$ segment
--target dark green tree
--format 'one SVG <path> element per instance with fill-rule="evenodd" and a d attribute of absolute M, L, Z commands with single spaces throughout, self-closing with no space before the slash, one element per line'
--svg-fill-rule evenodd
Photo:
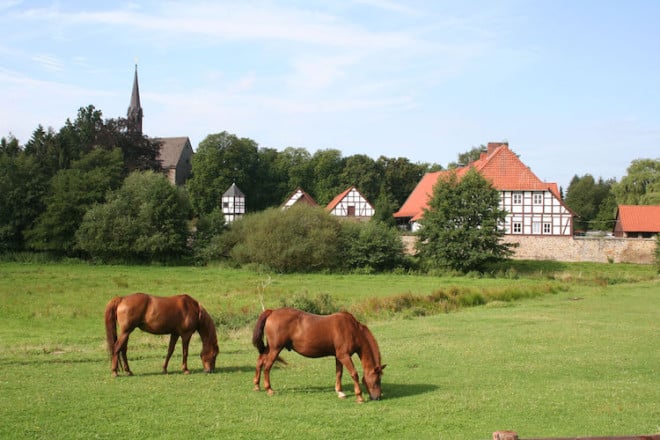
<path fill-rule="evenodd" d="M 335 149 L 317 150 L 312 157 L 311 163 L 314 177 L 313 182 L 313 187 L 310 193 L 321 206 L 327 205 L 336 195 L 347 189 L 350 185 L 345 185 L 340 179 L 340 174 L 343 167 L 343 159 L 340 151 Z"/>
<path fill-rule="evenodd" d="M 372 203 L 374 203 L 379 194 L 381 186 L 383 182 L 383 170 L 378 163 L 366 155 L 353 155 L 343 159 L 343 168 L 340 175 L 340 180 L 345 189 L 351 186 L 355 186 L 366 199 Z"/>
<path fill-rule="evenodd" d="M 136 262 L 171 261 L 179 259 L 187 254 L 188 250 L 190 205 L 184 191 L 171 185 L 163 174 L 148 171 L 133 173 L 126 178 L 121 188 L 109 196 L 107 203 L 95 205 L 85 213 L 82 223 L 76 234 L 78 247 L 96 259 L 104 261 L 129 261 Z"/>
<path fill-rule="evenodd" d="M 0 252 L 23 250 L 25 245 L 24 232 L 32 226 L 35 220 L 44 208 L 43 199 L 48 189 L 48 176 L 44 174 L 41 165 L 35 157 L 20 152 L 16 154 L 0 154 L 0 207 Z"/>
<path fill-rule="evenodd" d="M 503 224 L 506 213 L 499 208 L 499 192 L 482 176 L 475 169 L 471 169 L 459 180 L 456 173 L 450 173 L 447 178 L 439 179 L 433 190 L 433 194 L 420 222 L 421 228 L 418 232 L 417 249 L 422 260 L 430 266 L 447 268 L 465 272 L 483 269 L 486 263 L 511 256 L 510 245 L 500 242 L 505 232 L 498 225 Z"/>
<path fill-rule="evenodd" d="M 285 197 L 298 187 L 300 187 L 314 197 L 313 191 L 314 189 L 314 175 L 311 160 L 312 156 L 306 149 L 302 148 L 287 147 L 279 153 L 273 165 L 275 167 L 277 175 L 280 176 L 280 184 Z"/>
<path fill-rule="evenodd" d="M 223 193 L 234 183 L 246 194 L 247 211 L 255 210 L 258 205 L 255 204 L 256 197 L 252 197 L 258 188 L 257 182 L 260 180 L 258 162 L 258 146 L 256 142 L 247 138 L 241 138 L 226 132 L 209 135 L 200 143 L 196 152 L 192 159 L 192 172 L 193 176 L 187 185 L 193 209 L 197 215 L 208 214 L 220 205 Z"/>
<path fill-rule="evenodd" d="M 603 212 L 601 220 L 597 225 L 595 222 L 601 208 L 601 204 L 606 200 L 611 191 L 613 181 L 600 178 L 597 182 L 591 175 L 587 174 L 581 177 L 574 176 L 569 185 L 566 197 L 565 202 L 577 215 L 574 226 L 576 230 L 593 230 L 598 228 L 602 222 L 607 220 L 607 211 Z"/>
<path fill-rule="evenodd" d="M 110 151 L 99 149 L 93 150 L 78 160 L 73 162 L 71 169 L 62 169 L 50 180 L 50 192 L 45 198 L 46 210 L 38 216 L 35 226 L 28 230 L 25 235 L 29 247 L 36 250 L 44 250 L 59 253 L 72 254 L 75 244 L 75 234 L 81 222 L 86 211 L 95 203 L 103 202 L 108 191 L 118 188 L 121 183 L 123 175 L 123 163 L 121 150 L 117 148 Z"/>
<path fill-rule="evenodd" d="M 402 205 L 426 172 L 439 170 L 443 168 L 439 165 L 419 164 L 413 164 L 406 158 L 388 158 L 384 156 L 380 156 L 377 161 L 379 168 L 383 170 L 383 181 L 386 191 L 394 199 L 396 210 Z"/>
<path fill-rule="evenodd" d="M 479 159 L 480 159 L 481 154 L 487 152 L 487 146 L 483 144 L 477 147 L 472 147 L 469 151 L 459 154 L 458 157 L 457 162 L 453 162 L 448 165 L 448 169 L 452 169 L 466 166 L 471 163 Z"/>

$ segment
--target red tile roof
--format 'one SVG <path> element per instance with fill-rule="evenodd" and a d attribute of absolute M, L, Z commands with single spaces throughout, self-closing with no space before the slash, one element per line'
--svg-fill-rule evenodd
<path fill-rule="evenodd" d="M 325 210 L 329 212 L 333 210 L 339 202 L 341 202 L 348 193 L 356 187 L 352 186 L 347 189 L 338 195 L 326 206 Z"/>
<path fill-rule="evenodd" d="M 481 175 L 491 182 L 494 188 L 500 191 L 540 191 L 551 190 L 556 197 L 560 198 L 556 183 L 549 183 L 541 181 L 508 147 L 507 143 L 488 143 L 488 153 L 483 153 L 479 159 L 463 167 L 452 170 L 427 173 L 412 192 L 399 211 L 394 214 L 395 217 L 410 218 L 414 221 L 419 219 L 423 214 L 423 210 L 428 207 L 428 201 L 432 194 L 432 189 L 440 176 L 446 176 L 455 171 L 459 179 L 471 168 L 475 168 Z"/>
<path fill-rule="evenodd" d="M 622 231 L 627 232 L 647 232 L 656 233 L 660 232 L 660 205 L 618 205 L 617 219 L 621 226 Z"/>

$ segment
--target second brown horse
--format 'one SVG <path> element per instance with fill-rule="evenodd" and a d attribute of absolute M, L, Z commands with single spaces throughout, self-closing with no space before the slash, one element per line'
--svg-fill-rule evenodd
<path fill-rule="evenodd" d="M 269 395 L 274 394 L 270 382 L 270 370 L 283 348 L 295 351 L 304 356 L 314 358 L 334 355 L 336 363 L 336 377 L 335 390 L 340 398 L 345 398 L 341 383 L 343 367 L 347 368 L 353 381 L 355 394 L 359 403 L 364 401 L 360 387 L 358 374 L 351 358 L 352 354 L 358 354 L 363 368 L 363 381 L 372 400 L 381 400 L 381 378 L 385 365 L 381 365 L 381 359 L 378 344 L 369 329 L 354 318 L 350 313 L 342 312 L 325 316 L 317 315 L 290 308 L 282 308 L 274 310 L 266 310 L 259 316 L 254 329 L 252 342 L 259 352 L 254 381 L 254 388 L 257 392 L 260 388 L 261 369 L 264 371 L 264 386 Z M 265 334 L 267 345 L 262 341 Z"/>
<path fill-rule="evenodd" d="M 192 336 L 195 332 L 199 333 L 203 343 L 201 357 L 205 372 L 213 372 L 218 352 L 218 345 L 215 325 L 211 317 L 198 301 L 187 295 L 180 295 L 168 297 L 154 296 L 142 293 L 136 293 L 123 297 L 114 297 L 107 305 L 105 311 L 105 322 L 107 343 L 109 351 L 112 357 L 112 375 L 116 376 L 123 360 L 123 368 L 127 375 L 132 375 L 127 359 L 127 346 L 130 333 L 137 328 L 153 334 L 170 334 L 170 340 L 167 354 L 163 367 L 163 373 L 167 373 L 168 363 L 176 345 L 178 338 L 181 337 L 183 354 L 182 367 L 185 374 L 189 373 L 187 361 L 189 343 Z M 119 327 L 119 335 L 116 328 Z"/>

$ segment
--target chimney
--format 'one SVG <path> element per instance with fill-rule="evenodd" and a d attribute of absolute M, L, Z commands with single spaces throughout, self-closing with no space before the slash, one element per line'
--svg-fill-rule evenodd
<path fill-rule="evenodd" d="M 496 149 L 502 146 L 504 146 L 508 148 L 508 142 L 489 142 L 487 146 L 487 154 L 489 155 L 493 153 Z"/>

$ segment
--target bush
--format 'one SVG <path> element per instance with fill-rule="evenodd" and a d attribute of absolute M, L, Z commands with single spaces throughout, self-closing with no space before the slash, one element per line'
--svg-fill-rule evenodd
<path fill-rule="evenodd" d="M 345 269 L 359 270 L 365 272 L 390 270 L 402 265 L 404 261 L 403 243 L 396 228 L 377 221 L 371 221 L 366 223 L 344 222 L 342 226 L 342 264 Z"/>
<path fill-rule="evenodd" d="M 178 260 L 187 253 L 189 205 L 185 193 L 172 186 L 163 175 L 152 172 L 135 172 L 127 177 L 122 187 L 110 196 L 106 204 L 97 204 L 87 211 L 76 234 L 78 247 L 100 261 L 134 261 L 145 262 Z"/>
<path fill-rule="evenodd" d="M 339 220 L 327 213 L 321 208 L 305 206 L 294 206 L 285 210 L 273 208 L 257 213 L 247 215 L 232 223 L 223 243 L 230 248 L 229 255 L 240 264 L 256 263 L 280 272 L 304 272 L 335 268 L 339 266 L 339 239 L 341 227 Z"/>

